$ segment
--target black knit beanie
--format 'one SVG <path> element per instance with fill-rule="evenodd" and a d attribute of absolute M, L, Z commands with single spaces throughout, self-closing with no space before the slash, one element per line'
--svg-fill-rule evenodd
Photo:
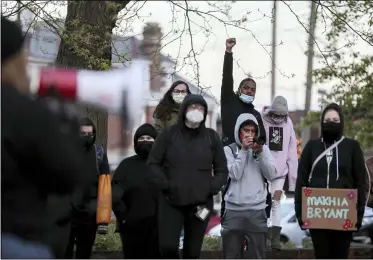
<path fill-rule="evenodd" d="M 18 24 L 3 17 L 1 17 L 1 61 L 2 63 L 6 61 L 13 56 L 18 53 L 22 50 L 24 41 L 24 37 L 21 29 L 19 25 Z"/>
<path fill-rule="evenodd" d="M 155 139 L 156 139 L 157 135 L 157 131 L 156 130 L 151 124 L 147 123 L 146 123 L 142 125 L 136 130 L 134 137 L 134 144 L 136 147 L 138 139 L 139 138 L 144 135 L 147 135 Z"/>

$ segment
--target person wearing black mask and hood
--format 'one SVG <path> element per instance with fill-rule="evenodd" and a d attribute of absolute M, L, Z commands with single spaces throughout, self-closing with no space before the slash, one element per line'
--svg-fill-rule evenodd
<path fill-rule="evenodd" d="M 72 226 L 70 234 L 69 243 L 66 250 L 65 257 L 68 258 L 73 258 L 74 244 L 76 244 L 76 259 L 85 259 L 90 258 L 97 231 L 96 217 L 97 207 L 98 183 L 98 178 L 100 174 L 108 174 L 110 170 L 107 156 L 102 146 L 95 144 L 96 136 L 96 128 L 92 121 L 88 118 L 82 118 L 80 122 L 81 140 L 81 144 L 84 148 L 84 153 L 86 166 L 91 174 L 91 181 L 86 185 L 84 189 L 77 191 L 72 197 L 73 214 L 72 221 Z"/>
<path fill-rule="evenodd" d="M 152 172 L 153 183 L 161 190 L 158 209 L 159 237 L 160 249 L 162 258 L 179 258 L 178 251 L 180 233 L 184 225 L 184 237 L 183 258 L 199 258 L 205 230 L 209 220 L 209 213 L 213 208 L 213 196 L 218 193 L 227 180 L 227 162 L 222 144 L 218 135 L 213 129 L 206 128 L 205 123 L 207 112 L 207 104 L 201 95 L 188 94 L 181 104 L 177 124 L 167 128 L 157 137 L 148 159 L 148 165 Z M 215 175 L 210 174 L 213 168 Z"/>
<path fill-rule="evenodd" d="M 325 108 L 322 114 L 321 121 L 321 138 L 308 141 L 301 155 L 299 166 L 295 192 L 295 208 L 297 219 L 302 228 L 302 187 L 326 188 L 343 189 L 357 189 L 358 193 L 357 204 L 357 222 L 355 226 L 358 230 L 361 226 L 364 213 L 366 201 L 366 191 L 368 183 L 366 182 L 367 174 L 363 153 L 359 143 L 355 140 L 347 138 L 343 136 L 344 124 L 344 117 L 341 109 L 337 104 L 333 103 Z M 315 257 L 318 259 L 324 258 L 347 259 L 349 255 L 349 250 L 352 237 L 352 231 L 341 231 L 331 230 L 311 229 L 310 232 L 313 244 Z M 326 151 L 325 155 L 315 163 L 316 159 Z"/>
<path fill-rule="evenodd" d="M 150 180 L 151 173 L 149 167 L 145 164 L 157 134 L 156 129 L 150 124 L 147 123 L 140 126 L 137 130 L 134 136 L 134 147 L 136 154 L 123 160 L 116 169 L 113 179 L 113 210 L 119 224 L 119 230 L 122 242 L 122 248 L 125 259 L 144 259 L 159 258 L 157 214 L 157 202 L 159 193 Z M 143 246 L 146 245 L 145 251 Z"/>

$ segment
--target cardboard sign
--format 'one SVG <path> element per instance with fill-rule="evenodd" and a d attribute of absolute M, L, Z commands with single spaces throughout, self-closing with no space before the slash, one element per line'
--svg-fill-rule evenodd
<path fill-rule="evenodd" d="M 302 187 L 302 214 L 303 228 L 310 229 L 324 229 L 339 230 L 352 231 L 356 230 L 355 225 L 357 221 L 357 189 L 336 189 L 312 188 Z"/>

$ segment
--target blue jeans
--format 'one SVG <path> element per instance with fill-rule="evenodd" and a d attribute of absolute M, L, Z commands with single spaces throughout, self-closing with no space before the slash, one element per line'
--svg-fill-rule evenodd
<path fill-rule="evenodd" d="M 6 259 L 50 259 L 54 257 L 49 248 L 45 245 L 41 243 L 29 241 L 24 240 L 14 235 L 10 234 L 6 234 L 2 233 L 1 236 L 1 258 Z"/>

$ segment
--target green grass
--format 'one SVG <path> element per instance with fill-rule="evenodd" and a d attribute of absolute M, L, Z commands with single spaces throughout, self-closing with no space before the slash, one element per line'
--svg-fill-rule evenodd
<path fill-rule="evenodd" d="M 102 251 L 122 251 L 122 246 L 119 233 L 115 233 L 116 226 L 115 221 L 109 225 L 109 229 L 108 234 L 105 235 L 97 234 L 93 250 Z M 202 251 L 214 251 L 221 250 L 221 241 L 220 237 L 212 237 L 206 236 L 202 247 Z M 303 248 L 312 248 L 312 242 L 308 239 L 303 239 Z M 284 249 L 294 249 L 296 248 L 295 244 L 291 242 L 288 242 L 284 245 Z"/>
<path fill-rule="evenodd" d="M 104 235 L 98 234 L 96 234 L 96 238 L 93 250 L 104 251 L 120 251 L 122 250 L 122 246 L 119 233 L 115 233 L 116 226 L 115 222 L 110 224 L 109 223 L 109 227 L 108 234 Z"/>

